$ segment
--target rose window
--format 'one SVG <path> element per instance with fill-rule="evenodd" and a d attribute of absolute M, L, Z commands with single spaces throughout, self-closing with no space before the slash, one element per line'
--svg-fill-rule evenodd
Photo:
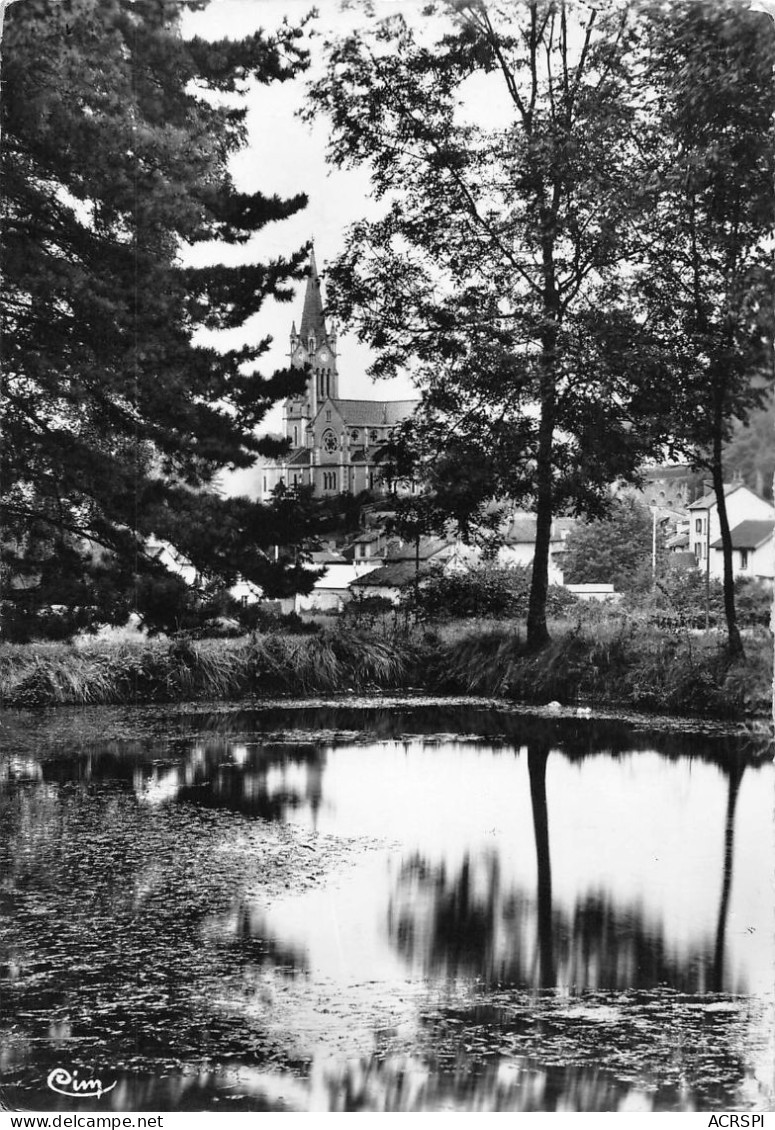
<path fill-rule="evenodd" d="M 329 430 L 324 433 L 322 441 L 322 445 L 325 452 L 329 454 L 335 453 L 338 449 L 338 444 L 335 434 Z"/>

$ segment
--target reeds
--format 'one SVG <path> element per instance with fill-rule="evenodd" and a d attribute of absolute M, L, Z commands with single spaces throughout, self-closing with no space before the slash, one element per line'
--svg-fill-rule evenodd
<path fill-rule="evenodd" d="M 271 632 L 235 640 L 160 640 L 113 644 L 96 642 L 78 648 L 62 644 L 0 646 L 0 702 L 7 707 L 138 703 L 143 702 L 235 700 L 279 694 L 300 695 L 412 689 L 432 693 L 496 696 L 529 703 L 560 702 L 737 717 L 768 713 L 771 698 L 772 648 L 770 635 L 747 640 L 747 659 L 731 667 L 718 643 L 701 636 L 664 631 L 633 622 L 553 627 L 553 641 L 538 653 L 529 653 L 516 625 L 509 622 L 391 632 L 356 630 L 338 625 L 307 636 Z"/>

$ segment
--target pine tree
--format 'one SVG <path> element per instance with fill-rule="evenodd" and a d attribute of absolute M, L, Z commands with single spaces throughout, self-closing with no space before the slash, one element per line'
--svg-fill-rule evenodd
<path fill-rule="evenodd" d="M 204 490 L 208 522 L 220 520 L 213 478 L 222 467 L 249 467 L 261 446 L 254 429 L 270 405 L 293 388 L 300 378 L 284 371 L 264 376 L 258 367 L 268 343 L 264 340 L 222 353 L 193 341 L 197 328 L 238 328 L 269 298 L 290 299 L 290 280 L 301 277 L 306 249 L 275 261 L 230 268 L 183 269 L 179 260 L 182 245 L 211 241 L 241 245 L 266 224 L 291 216 L 306 204 L 302 193 L 288 200 L 237 190 L 229 172 L 229 159 L 246 141 L 244 92 L 252 82 L 285 81 L 307 66 L 299 30 L 285 26 L 273 37 L 259 32 L 239 41 L 183 40 L 179 23 L 186 8 L 203 6 L 197 0 L 25 0 L 7 8 L 3 37 L 1 189 L 2 443 L 0 486 L 4 537 L 20 553 L 32 531 L 50 530 L 52 554 L 63 538 L 109 551 L 119 568 L 143 571 L 146 535 L 164 536 L 174 516 L 183 552 L 198 541 L 196 513 Z M 187 531 L 181 528 L 181 511 L 192 517 Z"/>

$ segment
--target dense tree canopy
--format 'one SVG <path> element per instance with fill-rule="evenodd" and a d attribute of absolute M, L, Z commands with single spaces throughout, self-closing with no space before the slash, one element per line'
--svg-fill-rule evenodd
<path fill-rule="evenodd" d="M 143 571 L 145 536 L 175 530 L 178 547 L 204 559 L 204 541 L 197 511 L 204 509 L 212 529 L 233 520 L 211 489 L 215 473 L 225 466 L 248 467 L 261 449 L 254 429 L 270 405 L 300 381 L 299 373 L 262 374 L 258 367 L 268 342 L 252 342 L 224 353 L 195 341 L 197 328 L 238 328 L 269 298 L 290 299 L 289 281 L 300 276 L 306 249 L 272 262 L 185 270 L 179 254 L 183 245 L 211 241 L 241 245 L 266 224 L 290 216 L 306 203 L 303 194 L 288 200 L 237 190 L 229 172 L 229 158 L 246 140 L 244 93 L 250 83 L 283 82 L 307 65 L 299 31 L 284 26 L 278 33 L 212 43 L 180 36 L 180 19 L 186 8 L 203 7 L 201 0 L 24 0 L 7 9 L 3 37 L 2 140 L 2 445 L 0 491 L 5 538 L 18 555 L 32 539 L 41 548 L 49 529 L 48 558 L 62 547 L 104 546 L 125 571 Z"/>

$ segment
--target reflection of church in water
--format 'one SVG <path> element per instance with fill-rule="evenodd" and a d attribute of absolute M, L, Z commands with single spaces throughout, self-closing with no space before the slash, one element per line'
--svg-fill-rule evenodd
<path fill-rule="evenodd" d="M 311 367 L 305 392 L 284 402 L 284 431 L 292 446 L 287 456 L 264 463 L 261 469 L 261 497 L 266 500 L 278 484 L 313 486 L 318 496 L 386 489 L 381 470 L 392 428 L 411 415 L 417 400 L 382 401 L 339 398 L 336 332 L 328 330 L 323 314 L 321 287 L 313 251 L 311 255 L 301 322 L 298 332 L 294 321 L 290 339 L 291 366 L 295 368 Z"/>

